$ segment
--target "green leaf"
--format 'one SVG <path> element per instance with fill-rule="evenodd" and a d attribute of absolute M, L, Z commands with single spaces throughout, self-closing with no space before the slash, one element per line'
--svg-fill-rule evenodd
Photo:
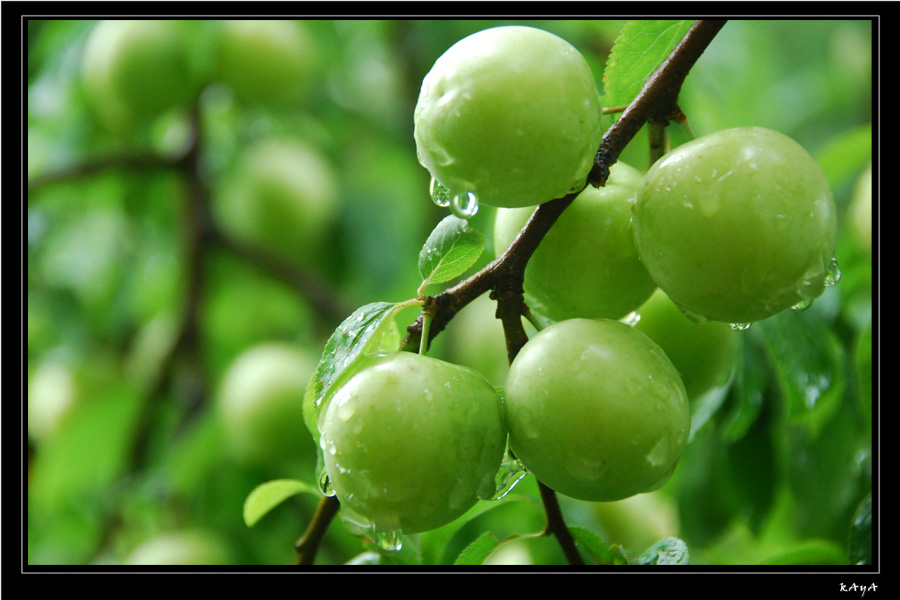
<path fill-rule="evenodd" d="M 571 527 L 570 525 L 569 530 L 577 544 L 586 551 L 587 551 L 597 564 L 609 565 L 616 564 L 625 564 L 627 561 L 619 555 L 596 534 L 590 530 L 580 527 Z"/>
<path fill-rule="evenodd" d="M 423 287 L 432 283 L 443 283 L 460 275 L 470 268 L 481 255 L 485 246 L 485 238 L 482 233 L 470 227 L 467 220 L 451 215 L 444 218 L 430 234 L 419 255 L 418 268 L 423 280 Z"/>
<path fill-rule="evenodd" d="M 722 436 L 727 443 L 734 443 L 743 438 L 750 430 L 761 413 L 766 395 L 769 372 L 764 349 L 748 335 L 742 346 L 741 368 L 736 370 L 734 380 L 729 389 L 731 409 L 722 422 Z"/>
<path fill-rule="evenodd" d="M 638 557 L 634 564 L 643 565 L 685 565 L 689 563 L 689 552 L 686 543 L 679 538 L 671 537 L 662 540 L 651 547 Z"/>
<path fill-rule="evenodd" d="M 488 512 L 495 511 L 511 503 L 521 503 L 534 506 L 535 510 L 539 510 L 530 499 L 524 496 L 509 494 L 501 499 L 490 501 L 479 501 L 462 516 L 450 523 L 437 529 L 420 534 L 422 555 L 421 559 L 423 564 L 444 564 L 451 558 L 444 554 L 452 538 L 467 524 L 476 518 Z"/>
<path fill-rule="evenodd" d="M 299 480 L 279 479 L 264 483 L 256 487 L 246 498 L 243 509 L 243 517 L 246 525 L 251 528 L 266 514 L 288 498 L 301 493 L 310 493 L 315 495 L 319 493 L 317 489 Z"/>
<path fill-rule="evenodd" d="M 802 312 L 786 311 L 757 323 L 774 366 L 779 384 L 786 400 L 788 423 L 806 425 L 814 437 L 839 407 L 845 386 L 843 350 L 827 323 L 812 310 Z"/>
<path fill-rule="evenodd" d="M 694 22 L 690 20 L 635 20 L 629 22 L 624 26 L 613 47 L 608 58 L 604 74 L 604 107 L 623 106 L 629 104 L 640 91 L 647 77 L 653 73 L 671 52 Z"/>
<path fill-rule="evenodd" d="M 480 536 L 466 547 L 459 555 L 454 563 L 456 565 L 481 565 L 499 545 L 499 541 L 495 535 L 488 530 Z"/>
<path fill-rule="evenodd" d="M 304 396 L 303 409 L 304 420 L 318 446 L 319 435 L 318 426 L 318 417 L 325 405 L 329 394 L 340 387 L 339 383 L 356 373 L 362 365 L 362 359 L 381 350 L 398 350 L 400 342 L 400 334 L 393 317 L 401 309 L 408 305 L 404 303 L 374 302 L 363 306 L 355 311 L 337 328 L 326 344 L 314 375 L 311 379 Z"/>

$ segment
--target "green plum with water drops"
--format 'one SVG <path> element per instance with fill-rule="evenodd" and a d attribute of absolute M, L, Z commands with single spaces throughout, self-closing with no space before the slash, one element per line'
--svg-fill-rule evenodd
<path fill-rule="evenodd" d="M 331 397 L 319 417 L 320 440 L 325 470 L 334 492 L 341 503 L 341 517 L 351 528 L 383 535 L 398 532 L 409 534 L 435 529 L 455 520 L 481 499 L 488 499 L 495 493 L 495 481 L 507 443 L 501 401 L 493 386 L 477 371 L 409 351 L 376 354 Z"/>
<path fill-rule="evenodd" d="M 532 313 L 541 321 L 548 323 L 573 318 L 621 318 L 640 306 L 656 288 L 639 257 L 633 241 L 632 216 L 636 188 L 641 182 L 642 172 L 622 162 L 613 165 L 606 185 L 599 188 L 588 186 L 562 214 L 541 242 L 526 266 L 523 286 L 526 301 Z M 497 210 L 494 225 L 494 248 L 498 256 L 509 246 L 534 212 L 534 208 L 502 208 Z"/>
<path fill-rule="evenodd" d="M 562 38 L 541 29 L 525 26 L 500 26 L 479 31 L 457 42 L 439 57 L 423 81 L 414 114 L 414 135 L 419 160 L 457 205 L 468 207 L 475 203 L 504 207 L 534 206 L 565 195 L 584 186 L 601 138 L 601 101 L 591 69 L 580 52 Z"/>
<path fill-rule="evenodd" d="M 673 473 L 688 439 L 691 419 L 687 394 L 679 374 L 661 348 L 643 333 L 619 321 L 599 319 L 571 319 L 548 326 L 527 342 L 511 364 L 506 383 L 504 405 L 510 448 L 530 473 L 550 488 L 572 498 L 590 501 L 614 501 L 660 488 Z"/>
<path fill-rule="evenodd" d="M 638 251 L 651 277 L 684 312 L 695 319 L 747 324 L 767 318 L 790 307 L 806 307 L 840 276 L 834 256 L 837 229 L 835 204 L 826 176 L 816 161 L 799 143 L 777 131 L 758 127 L 738 127 L 709 134 L 684 144 L 669 152 L 650 168 L 638 189 L 634 215 L 634 235 Z"/>

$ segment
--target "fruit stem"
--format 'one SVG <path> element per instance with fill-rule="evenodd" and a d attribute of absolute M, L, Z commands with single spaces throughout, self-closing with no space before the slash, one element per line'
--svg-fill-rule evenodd
<path fill-rule="evenodd" d="M 296 565 L 313 565 L 316 553 L 328 527 L 340 508 L 340 504 L 336 496 L 325 496 L 320 502 L 311 522 L 301 538 L 294 545 L 298 555 Z"/>
<path fill-rule="evenodd" d="M 667 152 L 668 137 L 666 125 L 653 120 L 648 121 L 649 147 L 649 167 L 659 160 Z"/>
<path fill-rule="evenodd" d="M 430 327 L 433 317 L 428 311 L 423 311 L 422 316 L 422 334 L 420 339 L 419 350 L 419 355 L 425 355 L 427 351 L 429 338 L 429 333 Z"/>

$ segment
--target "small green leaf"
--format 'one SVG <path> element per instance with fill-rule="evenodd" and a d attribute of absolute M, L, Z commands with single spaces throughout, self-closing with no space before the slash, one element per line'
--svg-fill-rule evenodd
<path fill-rule="evenodd" d="M 687 546 L 682 540 L 674 537 L 670 537 L 662 540 L 651 547 L 638 557 L 634 564 L 641 565 L 686 565 L 689 561 L 689 554 Z"/>
<path fill-rule="evenodd" d="M 604 73 L 604 107 L 626 106 L 637 96 L 648 76 L 652 74 L 672 51 L 694 22 L 690 20 L 634 20 L 626 23 L 611 50 Z"/>
<path fill-rule="evenodd" d="M 470 268 L 479 258 L 485 247 L 485 238 L 482 233 L 472 228 L 465 219 L 451 215 L 444 218 L 430 234 L 419 255 L 418 268 L 423 280 L 423 287 L 432 283 L 443 283 L 460 275 Z"/>
<path fill-rule="evenodd" d="M 618 564 L 625 564 L 626 562 L 621 556 L 617 556 L 615 551 L 595 533 L 587 529 L 579 527 L 569 527 L 569 530 L 578 546 L 585 550 L 597 564 L 607 565 Z"/>
<path fill-rule="evenodd" d="M 270 481 L 257 486 L 246 498 L 243 509 L 243 517 L 247 527 L 252 527 L 267 513 L 290 497 L 302 493 L 318 494 L 317 489 L 298 480 L 280 479 Z"/>
<path fill-rule="evenodd" d="M 319 439 L 318 418 L 331 391 L 339 387 L 338 383 L 354 374 L 361 365 L 361 359 L 382 350 L 395 350 L 399 348 L 400 334 L 393 317 L 407 303 L 374 302 L 359 308 L 338 327 L 327 342 L 315 373 L 311 379 L 304 396 L 303 409 L 304 420 L 317 444 Z"/>
<path fill-rule="evenodd" d="M 491 532 L 487 531 L 480 536 L 466 547 L 459 555 L 454 563 L 456 565 L 481 565 L 499 545 L 499 541 L 495 535 Z"/>

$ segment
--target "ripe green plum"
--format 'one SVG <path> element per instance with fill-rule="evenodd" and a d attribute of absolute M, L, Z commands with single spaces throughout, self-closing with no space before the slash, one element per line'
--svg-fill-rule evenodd
<path fill-rule="evenodd" d="M 419 161 L 452 196 L 474 194 L 480 204 L 502 207 L 533 206 L 565 195 L 583 186 L 602 137 L 601 102 L 592 71 L 582 55 L 571 44 L 549 32 L 526 26 L 501 26 L 479 31 L 457 42 L 438 58 L 424 79 L 414 113 L 414 133 Z"/>
<path fill-rule="evenodd" d="M 320 416 L 319 424 L 325 471 L 341 504 L 342 518 L 358 527 L 383 532 L 415 533 L 435 529 L 456 519 L 481 499 L 493 495 L 496 476 L 504 453 L 506 440 L 500 399 L 489 381 L 473 370 L 419 354 L 395 352 L 375 356 L 363 369 L 356 373 L 331 397 Z"/>
<path fill-rule="evenodd" d="M 642 304 L 656 288 L 639 257 L 633 241 L 632 214 L 636 189 L 642 178 L 641 172 L 625 163 L 615 163 L 605 186 L 600 188 L 588 186 L 562 214 L 541 242 L 526 266 L 524 285 L 525 298 L 532 312 L 545 322 L 556 322 L 571 318 L 622 318 Z M 497 209 L 494 227 L 494 246 L 497 256 L 508 247 L 533 213 L 533 208 Z"/>
<path fill-rule="evenodd" d="M 688 440 L 691 418 L 687 395 L 679 374 L 661 348 L 646 335 L 619 321 L 599 319 L 571 319 L 548 326 L 527 342 L 514 359 L 507 378 L 504 402 L 510 447 L 528 471 L 544 484 L 565 496 L 587 501 L 614 501 L 656 489 L 670 477 Z"/>
<path fill-rule="evenodd" d="M 657 289 L 637 311 L 640 317 L 634 327 L 647 335 L 659 344 L 680 374 L 689 398 L 693 400 L 725 383 L 731 373 L 740 342 L 740 333 L 724 323 L 712 321 L 701 323 L 688 318 L 678 308 L 661 290 Z"/>
<path fill-rule="evenodd" d="M 293 344 L 277 342 L 268 342 L 248 348 L 230 364 L 223 377 L 217 397 L 217 416 L 222 426 L 229 453 L 244 464 L 261 466 L 279 464 L 289 461 L 304 461 L 309 464 L 315 462 L 315 447 L 304 433 L 302 403 L 308 382 L 316 368 L 317 360 L 302 348 Z"/>
<path fill-rule="evenodd" d="M 112 129 L 125 129 L 187 102 L 197 90 L 184 22 L 169 20 L 100 20 L 93 29 L 86 43 L 82 58 L 82 74 L 87 95 L 100 119 Z"/>
<path fill-rule="evenodd" d="M 779 132 L 759 127 L 738 127 L 709 134 L 677 147 L 652 165 L 638 189 L 634 215 L 634 234 L 638 252 L 652 278 L 682 310 L 695 318 L 745 324 L 764 319 L 792 306 L 813 301 L 833 281 L 835 264 L 836 218 L 832 194 L 822 169 L 800 144 Z"/>
<path fill-rule="evenodd" d="M 247 241 L 253 242 L 290 259 L 307 259 L 315 255 L 338 211 L 340 195 L 334 166 L 322 152 L 304 141 L 289 137 L 273 137 L 259 140 L 244 151 L 218 187 L 214 201 L 214 214 L 225 230 Z"/>
<path fill-rule="evenodd" d="M 220 81 L 228 85 L 241 100 L 262 105 L 275 106 L 285 105 L 301 98 L 308 87 L 316 67 L 316 49 L 314 41 L 302 22 L 290 20 L 227 20 L 219 24 L 218 41 L 217 75 Z"/>

